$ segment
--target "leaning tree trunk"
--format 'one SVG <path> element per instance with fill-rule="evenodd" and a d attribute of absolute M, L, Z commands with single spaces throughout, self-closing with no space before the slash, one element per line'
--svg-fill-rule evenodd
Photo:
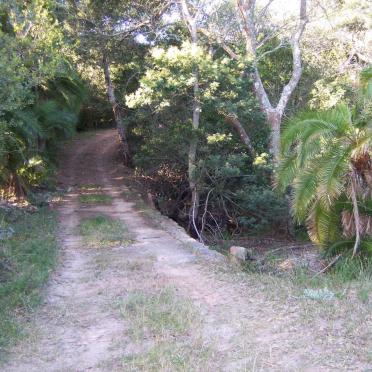
<path fill-rule="evenodd" d="M 122 113 L 120 106 L 117 102 L 114 89 L 110 75 L 109 64 L 107 56 L 103 56 L 103 66 L 108 98 L 110 104 L 111 104 L 114 116 L 115 124 L 117 128 L 121 142 L 122 146 L 122 151 L 124 159 L 124 162 L 127 166 L 130 162 L 130 152 L 128 142 L 127 140 L 125 127 L 123 122 Z"/>

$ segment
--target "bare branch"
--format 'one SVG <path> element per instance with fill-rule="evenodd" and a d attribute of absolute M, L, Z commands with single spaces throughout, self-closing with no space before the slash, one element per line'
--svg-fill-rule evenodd
<path fill-rule="evenodd" d="M 237 60 L 239 59 L 239 55 L 234 52 L 231 47 L 228 46 L 224 41 L 220 35 L 216 34 L 212 34 L 211 32 L 204 28 L 199 28 L 198 31 L 205 35 L 210 41 L 213 41 L 218 43 L 222 48 L 231 58 Z"/>
<path fill-rule="evenodd" d="M 185 0 L 180 0 L 179 2 L 179 6 L 181 14 L 188 28 L 191 35 L 192 35 L 194 30 L 196 26 L 196 18 L 192 16 L 187 5 Z"/>
<path fill-rule="evenodd" d="M 206 216 L 208 209 L 208 205 L 209 199 L 211 192 L 215 189 L 211 188 L 208 193 L 206 199 L 204 208 L 204 212 L 202 216 L 202 222 L 200 234 L 203 235 L 204 230 L 205 228 L 206 220 Z"/>
<path fill-rule="evenodd" d="M 260 73 L 258 69 L 258 61 L 268 54 L 280 48 L 282 44 L 270 51 L 265 53 L 258 58 L 257 53 L 258 48 L 257 43 L 256 31 L 254 22 L 255 0 L 236 0 L 238 14 L 240 18 L 242 25 L 246 43 L 246 56 L 252 60 L 253 66 L 253 71 L 252 75 L 254 84 L 254 90 L 262 110 L 266 115 L 271 128 L 271 134 L 270 149 L 274 157 L 274 161 L 277 162 L 279 158 L 280 142 L 280 131 L 281 119 L 290 97 L 299 82 L 302 72 L 300 42 L 301 38 L 308 20 L 306 11 L 307 7 L 307 0 L 300 0 L 300 12 L 299 23 L 291 39 L 293 65 L 291 78 L 282 91 L 277 106 L 273 107 L 264 88 Z M 275 29 L 273 33 L 277 33 L 279 29 Z"/>
<path fill-rule="evenodd" d="M 285 42 L 281 41 L 276 47 L 259 55 L 256 60 L 258 62 L 264 58 L 266 56 L 276 52 L 278 50 L 284 47 L 286 44 Z"/>
<path fill-rule="evenodd" d="M 246 44 L 246 50 L 247 56 L 251 58 L 253 62 L 253 69 L 254 89 L 262 110 L 268 115 L 269 111 L 273 109 L 263 85 L 257 66 L 257 43 L 255 30 L 253 18 L 254 12 L 255 0 L 237 0 L 237 6 L 240 17 L 243 24 L 243 29 L 245 34 Z"/>
<path fill-rule="evenodd" d="M 27 37 L 33 26 L 33 24 L 30 20 L 27 25 L 22 32 L 20 36 L 23 38 Z"/>
<path fill-rule="evenodd" d="M 126 131 L 123 121 L 121 108 L 116 99 L 113 85 L 110 74 L 109 62 L 107 57 L 108 56 L 104 54 L 102 59 L 104 74 L 106 85 L 108 99 L 110 104 L 111 104 L 114 116 L 115 123 L 121 140 L 122 149 L 122 153 L 124 158 L 124 162 L 127 166 L 130 162 L 131 156 L 127 140 Z"/>
<path fill-rule="evenodd" d="M 305 28 L 308 21 L 306 10 L 307 4 L 307 0 L 301 0 L 300 7 L 300 21 L 298 27 L 293 36 L 291 41 L 292 49 L 293 69 L 291 78 L 287 85 L 284 87 L 276 109 L 281 115 L 282 115 L 290 97 L 297 85 L 300 79 L 302 72 L 300 41 Z"/>
<path fill-rule="evenodd" d="M 251 58 L 252 57 L 254 61 L 256 56 L 257 44 L 256 33 L 254 23 L 254 14 L 255 0 L 237 0 L 237 7 L 242 21 L 242 25 L 245 33 L 247 53 L 251 54 Z"/>
<path fill-rule="evenodd" d="M 257 16 L 257 20 L 262 19 L 265 15 L 266 17 L 266 14 L 270 6 L 273 2 L 275 0 L 269 0 L 268 2 L 259 13 Z"/>

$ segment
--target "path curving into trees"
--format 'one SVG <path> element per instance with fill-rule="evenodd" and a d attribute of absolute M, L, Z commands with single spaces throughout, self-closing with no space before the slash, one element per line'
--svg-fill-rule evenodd
<path fill-rule="evenodd" d="M 342 319 L 320 316 L 311 316 L 312 309 L 300 299 L 290 295 L 290 291 L 280 279 L 243 274 L 229 267 L 223 259 L 216 260 L 205 254 L 196 254 L 190 247 L 190 240 L 177 237 L 169 231 L 156 213 L 137 202 L 125 183 L 125 169 L 119 163 L 117 133 L 113 129 L 86 134 L 65 145 L 59 177 L 60 184 L 68 190 L 59 208 L 61 253 L 58 267 L 45 291 L 45 302 L 28 327 L 29 335 L 14 349 L 3 371 L 104 371 L 157 370 L 236 371 L 240 370 L 307 371 L 363 370 L 368 368 L 368 361 L 363 359 L 357 350 L 360 346 L 347 329 L 347 316 Z M 118 245 L 91 248 L 86 245 L 77 228 L 81 220 L 103 214 L 121 222 L 126 228 L 126 242 Z M 112 205 L 82 204 L 78 198 L 90 188 L 95 188 L 112 198 Z"/>

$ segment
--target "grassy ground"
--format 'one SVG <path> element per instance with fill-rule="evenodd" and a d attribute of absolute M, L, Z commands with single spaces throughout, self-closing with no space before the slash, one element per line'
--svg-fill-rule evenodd
<path fill-rule="evenodd" d="M 294 258 L 290 256 L 284 257 L 274 249 L 274 253 L 270 256 L 270 249 L 263 260 L 253 261 L 248 261 L 246 265 L 238 268 L 238 272 L 242 271 L 238 277 L 253 275 L 258 281 L 268 283 L 269 292 L 271 291 L 272 285 L 290 296 L 295 295 L 302 295 L 303 291 L 309 289 L 319 290 L 328 289 L 334 293 L 336 298 L 342 298 L 347 302 L 348 294 L 352 293 L 353 296 L 366 305 L 372 306 L 372 258 L 348 258 L 342 259 L 333 267 L 324 274 L 318 275 L 316 271 L 312 271 L 305 259 L 301 262 L 294 265 L 294 267 L 288 270 L 279 266 L 285 261 L 285 258 Z M 139 192 L 127 190 L 121 195 L 124 199 L 134 201 L 138 211 L 144 216 L 149 223 L 154 226 L 158 226 L 157 220 L 158 216 L 154 212 L 144 201 Z M 224 247 L 211 247 L 226 255 L 229 248 L 232 244 L 228 244 Z"/>
<path fill-rule="evenodd" d="M 83 219 L 79 225 L 79 232 L 83 239 L 84 245 L 93 248 L 102 248 L 110 246 L 126 245 L 130 243 L 130 239 L 127 230 L 122 221 L 117 220 L 104 215 L 96 215 L 98 216 Z"/>
<path fill-rule="evenodd" d="M 247 286 L 247 293 L 256 293 L 270 303 L 277 317 L 286 319 L 282 327 L 300 333 L 295 343 L 287 348 L 296 350 L 300 353 L 307 349 L 309 344 L 315 342 L 320 345 L 322 352 L 318 351 L 319 355 L 304 357 L 311 361 L 318 360 L 319 365 L 333 366 L 335 370 L 339 370 L 340 365 L 348 366 L 349 360 L 356 359 L 364 363 L 372 363 L 371 343 L 372 341 L 370 332 L 372 308 L 372 260 L 364 258 L 344 258 L 325 273 L 318 273 L 323 267 L 317 263 L 322 257 L 314 251 L 304 249 L 301 255 L 290 250 L 286 253 L 269 246 L 269 250 L 263 258 L 257 254 L 258 259 L 240 267 L 231 267 L 217 265 L 212 269 L 220 281 L 232 281 L 242 286 Z M 161 360 L 167 368 L 173 359 L 165 357 L 170 349 L 159 347 L 127 361 L 134 370 L 143 370 L 144 363 L 153 363 L 155 371 Z M 267 350 L 261 349 L 247 361 L 247 370 L 258 370 L 267 368 L 266 363 L 271 357 L 267 354 Z M 237 343 L 249 345 L 245 353 L 250 354 L 254 348 L 250 346 L 251 323 L 242 326 L 243 333 L 237 338 Z M 153 212 L 140 200 L 136 205 L 141 214 L 154 222 Z M 300 334 L 305 330 L 312 330 L 308 336 Z M 177 370 L 173 364 L 171 369 Z M 210 267 L 206 271 L 207 275 L 211 268 Z M 336 345 L 340 345 L 338 351 Z"/>
<path fill-rule="evenodd" d="M 273 312 L 278 319 L 283 319 L 282 329 L 298 334 L 294 343 L 292 337 L 285 338 L 288 350 L 298 350 L 299 355 L 308 349 L 309 344 L 314 343 L 314 350 L 319 350 L 313 354 L 302 356 L 309 365 L 328 365 L 331 370 L 350 370 L 349 361 L 353 359 L 368 365 L 372 364 L 371 342 L 372 308 L 372 275 L 371 266 L 364 267 L 358 272 L 356 268 L 359 264 L 355 263 L 354 269 L 348 269 L 348 274 L 344 273 L 345 268 L 338 268 L 326 274 L 320 275 L 314 278 L 314 274 L 310 274 L 305 268 L 297 271 L 281 274 L 266 272 L 260 272 L 252 270 L 244 271 L 237 269 L 234 273 L 228 268 L 221 266 L 216 266 L 214 272 L 221 281 L 233 281 L 247 287 L 247 293 L 250 292 L 252 296 L 263 295 L 264 301 L 271 304 Z M 248 364 L 247 370 L 265 370 L 264 366 L 271 358 L 267 350 L 256 350 L 257 355 Z M 251 325 L 246 326 L 242 325 L 243 334 L 239 336 L 239 342 L 250 344 L 249 335 L 251 331 Z M 247 354 L 255 348 L 248 347 Z M 350 280 L 350 272 L 354 274 Z M 358 367 L 354 370 L 363 370 Z"/>
<path fill-rule="evenodd" d="M 111 204 L 112 202 L 112 197 L 108 195 L 102 194 L 97 194 L 86 194 L 79 196 L 79 200 L 81 203 L 88 204 Z"/>
<path fill-rule="evenodd" d="M 297 292 L 314 293 L 314 290 L 330 290 L 336 298 L 345 298 L 349 292 L 353 292 L 359 300 L 365 303 L 372 303 L 372 259 L 364 257 L 360 258 L 356 258 L 346 258 L 340 261 L 325 273 L 321 273 L 312 271 L 306 266 L 299 266 L 287 271 L 279 271 L 277 267 L 270 262 L 265 263 L 259 267 L 254 263 L 249 263 L 243 267 L 243 271 L 259 276 L 274 278 L 285 283 L 290 283 L 291 288 L 296 289 Z M 317 299 L 315 294 L 314 299 Z"/>
<path fill-rule="evenodd" d="M 15 231 L 14 235 L 10 238 L 0 241 L 0 355 L 22 335 L 21 318 L 31 313 L 41 300 L 41 293 L 43 286 L 47 280 L 56 260 L 57 246 L 55 231 L 56 227 L 56 215 L 45 207 L 32 214 L 21 212 L 11 216 L 4 214 L 0 215 L 0 223 L 3 227 L 9 225 L 13 227 Z"/>
<path fill-rule="evenodd" d="M 202 370 L 207 366 L 211 351 L 204 343 L 201 332 L 202 320 L 198 310 L 190 299 L 181 298 L 170 286 L 153 293 L 146 293 L 142 291 L 131 292 L 128 297 L 117 303 L 123 319 L 129 324 L 129 333 L 135 349 L 139 350 L 122 358 L 122 366 L 125 370 L 136 371 L 171 371 Z"/>

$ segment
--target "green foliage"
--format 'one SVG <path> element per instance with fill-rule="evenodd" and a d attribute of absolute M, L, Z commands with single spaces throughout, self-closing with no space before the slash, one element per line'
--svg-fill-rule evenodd
<path fill-rule="evenodd" d="M 337 105 L 350 99 L 353 93 L 351 88 L 350 83 L 345 77 L 339 77 L 335 79 L 330 78 L 326 78 L 320 79 L 314 82 L 313 88 L 311 92 L 311 99 L 309 102 L 311 108 L 316 109 L 325 110 L 333 108 Z"/>
<path fill-rule="evenodd" d="M 176 46 L 158 47 L 151 50 L 147 62 L 147 67 L 136 91 L 126 96 L 126 103 L 129 108 L 127 118 L 130 139 L 134 149 L 134 161 L 139 171 L 151 176 L 151 189 L 156 195 L 159 208 L 165 213 L 181 222 L 186 223 L 184 210 L 189 208 L 189 191 L 187 183 L 188 155 L 190 140 L 197 137 L 198 141 L 197 158 L 195 174 L 200 194 L 200 214 L 198 223 L 208 237 L 212 239 L 217 237 L 216 232 L 222 229 L 257 232 L 266 230 L 276 222 L 284 232 L 287 219 L 285 202 L 271 192 L 269 182 L 271 170 L 266 165 L 266 155 L 257 158 L 257 166 L 253 166 L 253 159 L 236 133 L 224 120 L 224 113 L 236 113 L 251 137 L 257 153 L 266 153 L 269 130 L 266 126 L 255 99 L 252 94 L 251 84 L 245 73 L 250 69 L 249 64 L 239 63 L 219 54 L 213 55 L 202 46 L 196 47 L 186 41 Z M 198 66 L 200 89 L 198 98 L 202 106 L 199 130 L 193 130 L 190 119 L 191 115 L 191 101 L 193 85 L 193 68 Z M 259 212 L 255 210 L 262 192 L 268 197 L 277 214 L 271 219 L 268 203 Z"/>
<path fill-rule="evenodd" d="M 275 225 L 277 234 L 283 233 L 287 233 L 287 223 L 289 222 L 288 213 L 288 207 L 286 202 L 272 191 L 270 187 L 266 186 L 247 186 L 238 192 L 235 199 L 241 210 L 238 219 L 239 224 L 249 231 L 258 232 L 263 232 L 270 231 Z"/>
<path fill-rule="evenodd" d="M 200 99 L 208 99 L 218 87 L 218 83 L 209 78 L 217 74 L 217 67 L 213 62 L 211 57 L 200 47 L 196 47 L 188 42 L 184 42 L 181 47 L 171 46 L 165 49 L 157 47 L 151 50 L 151 60 L 152 68 L 147 69 L 145 74 L 141 80 L 140 86 L 136 92 L 127 96 L 126 101 L 127 106 L 131 108 L 146 105 L 154 104 L 158 111 L 170 106 L 172 100 L 181 94 L 185 95 L 193 87 L 194 81 L 192 74 L 194 66 L 198 66 L 200 73 L 201 85 L 207 85 L 203 82 L 208 79 L 208 84 L 203 90 Z"/>
<path fill-rule="evenodd" d="M 21 3 L 5 1 L 1 7 L 1 11 L 7 22 L 15 32 L 9 32 L 9 27 L 0 31 L 0 167 L 2 186 L 14 187 L 16 192 L 22 194 L 27 188 L 40 182 L 49 173 L 40 170 L 41 167 L 48 168 L 56 142 L 72 133 L 78 118 L 77 114 L 86 95 L 84 86 L 66 58 L 65 54 L 67 49 L 64 43 L 62 32 L 54 15 L 56 5 L 54 1 L 35 1 L 24 8 Z"/>
<path fill-rule="evenodd" d="M 183 42 L 181 46 L 157 47 L 150 50 L 150 56 L 147 62 L 148 66 L 144 75 L 140 80 L 139 88 L 133 93 L 126 96 L 126 104 L 129 108 L 150 107 L 154 108 L 158 113 L 170 110 L 176 106 L 186 106 L 188 110 L 183 109 L 180 113 L 185 121 L 191 108 L 190 103 L 191 93 L 194 81 L 193 76 L 193 67 L 198 66 L 200 91 L 198 98 L 207 115 L 214 111 L 215 113 L 232 112 L 237 114 L 248 122 L 253 119 L 264 121 L 260 116 L 260 111 L 251 90 L 250 80 L 247 75 L 251 65 L 232 60 L 223 56 L 214 56 L 205 48 L 201 46 L 197 47 L 188 42 Z"/>
<path fill-rule="evenodd" d="M 208 200 L 204 199 L 202 208 L 213 215 L 214 219 L 219 222 L 219 226 L 236 233 L 254 234 L 266 232 L 275 226 L 277 233 L 287 234 L 288 210 L 287 204 L 283 198 L 272 191 L 270 183 L 271 170 L 261 165 L 253 166 L 248 155 L 243 153 L 231 154 L 228 148 L 224 151 L 220 148 L 220 155 L 210 155 L 204 160 L 199 162 L 198 169 L 201 189 L 204 195 L 208 195 Z M 206 227 L 212 235 L 216 227 L 211 219 Z"/>
<path fill-rule="evenodd" d="M 360 75 L 360 85 L 363 93 L 366 98 L 367 99 L 371 99 L 372 95 L 372 67 L 370 66 L 362 70 L 362 71 Z"/>
<path fill-rule="evenodd" d="M 55 233 L 56 223 L 56 218 L 55 214 L 46 209 L 40 209 L 37 213 L 30 214 L 22 212 L 15 219 L 8 215 L 0 214 L 0 227 L 13 226 L 16 233 L 10 238 L 0 241 L 0 354 L 21 335 L 20 322 L 19 316 L 33 309 L 39 304 L 42 287 L 46 282 L 55 263 L 57 245 Z"/>
<path fill-rule="evenodd" d="M 361 227 L 365 235 L 369 234 L 368 214 L 363 214 L 366 210 L 365 206 L 370 202 L 370 181 L 368 177 L 371 165 L 370 155 L 371 151 L 372 128 L 370 124 L 370 119 L 365 114 L 365 105 L 356 106 L 354 111 L 342 103 L 332 110 L 320 112 L 308 112 L 300 115 L 288 122 L 282 134 L 282 160 L 278 170 L 277 182 L 279 187 L 283 192 L 290 184 L 292 188 L 292 204 L 295 217 L 301 222 L 307 222 L 310 236 L 316 243 L 326 247 L 342 238 L 342 234 L 348 236 L 353 234 L 353 229 L 349 226 L 355 226 L 355 221 L 350 224 L 345 222 L 354 212 L 354 208 L 350 209 L 352 190 L 352 181 L 357 183 L 357 200 L 358 208 L 362 214 L 362 224 L 368 224 Z M 360 248 L 368 252 L 365 241 Z M 347 247 L 346 241 L 342 246 Z M 341 218 L 343 213 L 343 225 Z M 334 244 L 331 249 L 335 248 Z"/>
<path fill-rule="evenodd" d="M 367 301 L 368 299 L 368 293 L 370 290 L 367 285 L 371 282 L 372 276 L 372 262 L 370 257 L 359 257 L 357 258 L 345 257 L 340 259 L 330 273 L 327 279 L 336 283 L 347 283 L 358 280 L 362 283 L 367 283 L 366 288 L 362 288 L 362 297 L 367 295 Z"/>

